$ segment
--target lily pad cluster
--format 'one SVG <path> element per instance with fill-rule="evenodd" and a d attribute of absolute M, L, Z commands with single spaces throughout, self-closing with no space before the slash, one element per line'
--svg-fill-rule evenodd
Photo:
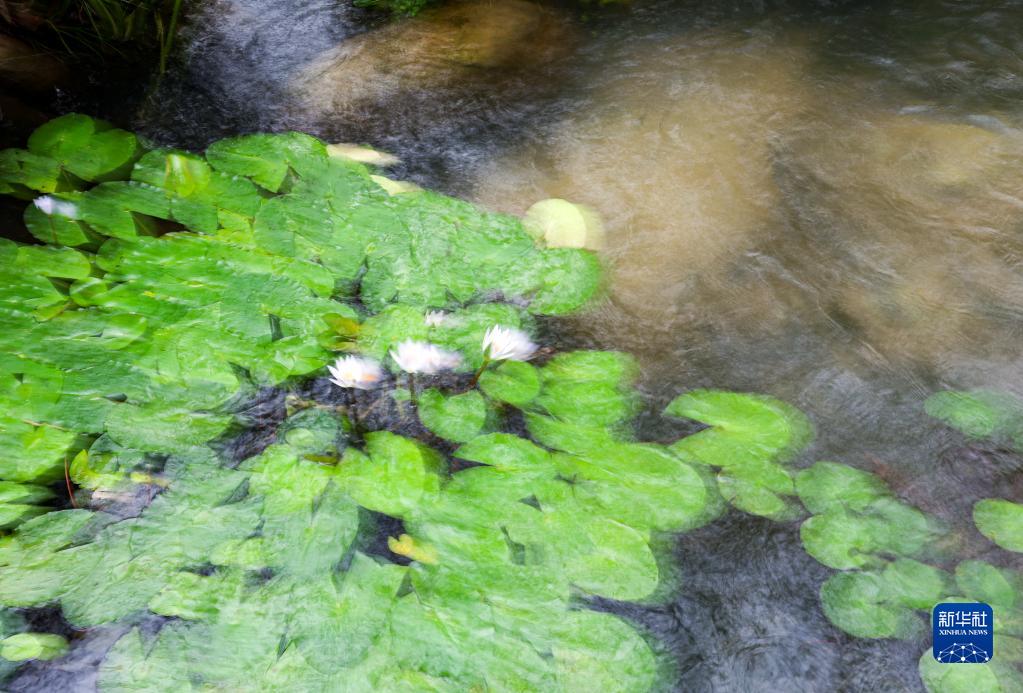
<path fill-rule="evenodd" d="M 948 582 L 943 573 L 920 560 L 937 557 L 936 543 L 943 535 L 942 527 L 934 519 L 896 498 L 882 481 L 874 475 L 848 466 L 830 462 L 819 462 L 797 475 L 797 487 L 801 500 L 813 515 L 802 523 L 800 532 L 804 547 L 809 554 L 825 565 L 843 571 L 830 577 L 821 587 L 821 600 L 825 613 L 834 624 L 857 637 L 886 637 L 909 638 L 923 633 L 923 624 L 915 610 L 928 610 L 948 592 Z"/>
<path fill-rule="evenodd" d="M 677 397 L 667 408 L 666 414 L 692 419 L 707 424 L 709 428 L 682 439 L 672 445 L 673 452 L 688 460 L 715 469 L 717 485 L 723 498 L 740 510 L 781 521 L 799 518 L 803 512 L 794 498 L 796 492 L 793 474 L 785 465 L 810 442 L 813 435 L 812 425 L 801 411 L 785 403 L 769 397 L 728 392 L 696 391 Z"/>
<path fill-rule="evenodd" d="M 625 432 L 596 422 L 626 423 L 630 361 L 620 354 L 570 351 L 537 368 L 538 390 L 526 415 L 535 438 L 482 430 L 448 456 L 418 440 L 383 430 L 367 432 L 361 445 L 352 445 L 343 418 L 320 404 L 296 413 L 278 428 L 277 442 L 233 469 L 204 445 L 174 452 L 157 475 L 165 488 L 137 517 L 122 519 L 108 513 L 71 509 L 32 518 L 0 543 L 0 602 L 17 608 L 57 604 L 73 626 L 94 628 L 158 615 L 168 618 L 156 634 L 140 626 L 121 638 L 102 663 L 100 685 L 103 690 L 177 690 L 189 685 L 270 690 L 463 690 L 483 687 L 504 690 L 647 690 L 656 684 L 661 664 L 636 629 L 615 616 L 586 608 L 590 596 L 629 601 L 650 598 L 659 586 L 658 564 L 650 543 L 658 532 L 677 532 L 710 521 L 720 506 L 711 480 L 663 446 L 634 442 Z M 617 401 L 591 419 L 572 409 L 570 394 L 607 386 Z M 513 411 L 502 411 L 500 379 L 528 380 L 496 370 L 484 398 L 495 426 L 504 427 Z M 391 528 L 384 553 L 374 542 L 380 526 Z M 323 463 L 332 450 L 343 452 L 337 464 Z M 595 445 L 592 432 L 605 431 Z"/>
<path fill-rule="evenodd" d="M 662 536 L 702 525 L 721 513 L 724 478 L 758 482 L 729 459 L 743 445 L 753 445 L 755 463 L 769 468 L 796 444 L 800 422 L 775 400 L 705 391 L 690 393 L 685 417 L 713 411 L 712 429 L 690 448 L 636 442 L 631 429 L 637 406 L 632 359 L 611 352 L 569 352 L 532 362 L 501 360 L 484 345 L 494 327 L 534 335 L 536 316 L 573 312 L 597 294 L 602 276 L 596 256 L 581 248 L 547 247 L 517 220 L 384 178 L 340 149 L 298 133 L 246 136 L 214 143 L 203 155 L 150 147 L 131 134 L 84 116 L 68 115 L 41 127 L 23 150 L 0 152 L 0 191 L 31 200 L 24 221 L 42 245 L 1 244 L 0 435 L 9 452 L 0 465 L 0 504 L 8 534 L 0 538 L 0 602 L 9 609 L 0 655 L 15 660 L 61 657 L 67 645 L 58 634 L 28 633 L 14 610 L 57 608 L 73 629 L 134 626 L 104 657 L 99 683 L 103 690 L 178 690 L 189 687 L 280 690 L 644 690 L 655 686 L 663 664 L 635 626 L 593 607 L 594 600 L 653 600 L 663 585 L 654 548 Z M 402 370 L 393 353 L 411 340 L 459 356 L 455 374 L 416 385 L 374 370 L 380 389 L 371 395 L 301 400 L 264 450 L 239 462 L 209 443 L 242 430 L 245 402 L 262 387 L 298 387 L 343 351 Z M 364 412 L 385 401 L 404 413 L 394 421 Z M 73 488 L 80 507 L 54 508 Z"/>
<path fill-rule="evenodd" d="M 934 519 L 894 497 L 878 476 L 832 462 L 819 462 L 796 477 L 801 500 L 814 515 L 800 526 L 805 550 L 827 566 L 842 570 L 826 580 L 820 589 L 822 608 L 831 622 L 853 636 L 867 638 L 924 639 L 931 627 L 927 620 L 934 605 L 941 602 L 986 602 L 995 609 L 995 657 L 987 663 L 948 667 L 935 661 L 929 649 L 920 656 L 920 675 L 927 688 L 934 693 L 1015 690 L 1023 686 L 1023 639 L 1023 572 L 977 560 L 961 560 L 953 571 L 940 568 L 951 558 L 941 546 L 947 531 Z"/>
<path fill-rule="evenodd" d="M 997 566 L 981 561 L 970 560 L 959 563 L 955 570 L 956 594 L 963 596 L 943 601 L 981 601 L 990 604 L 995 614 L 995 655 L 990 663 L 960 667 L 942 667 L 926 652 L 920 662 L 921 675 L 929 690 L 952 693 L 994 690 L 1014 690 L 1023 688 L 1023 571 Z M 988 440 L 1010 447 L 1018 452 L 1023 451 L 1023 402 L 1009 393 L 987 390 L 976 390 L 968 392 L 947 391 L 931 396 L 925 403 L 926 411 L 971 438 Z M 975 502 L 972 515 L 977 530 L 994 544 L 1009 552 L 1023 552 L 1023 505 L 1003 498 L 988 498 Z"/>
<path fill-rule="evenodd" d="M 600 267 L 594 255 L 582 250 L 540 248 L 514 217 L 485 213 L 463 202 L 424 191 L 390 195 L 366 165 L 330 153 L 326 144 L 303 134 L 252 135 L 216 142 L 203 155 L 148 147 L 134 135 L 87 116 L 71 114 L 45 124 L 30 137 L 27 148 L 0 151 L 0 192 L 33 200 L 24 217 L 30 232 L 46 245 L 27 246 L 0 239 L 0 439 L 6 452 L 0 466 L 0 525 L 10 526 L 34 514 L 89 436 L 106 434 L 117 444 L 141 451 L 166 453 L 215 439 L 233 423 L 234 404 L 253 390 L 320 369 L 338 348 L 385 352 L 401 330 L 386 334 L 370 325 L 360 342 L 359 325 L 385 309 L 423 313 L 428 309 L 467 310 L 470 320 L 483 314 L 516 324 L 530 315 L 568 312 L 582 306 L 599 289 Z M 452 342 L 479 339 L 469 326 L 452 330 Z"/>
<path fill-rule="evenodd" d="M 931 396 L 925 404 L 927 412 L 970 437 L 1007 445 L 1017 452 L 1023 452 L 1023 401 L 1008 393 L 988 390 L 978 390 L 969 392 L 946 391 Z M 978 530 L 994 543 L 1007 550 L 1015 552 L 1023 552 L 1023 505 L 1006 499 L 992 498 L 978 501 L 973 507 L 973 518 Z"/>
<path fill-rule="evenodd" d="M 938 602 L 986 602 L 994 608 L 995 656 L 989 663 L 949 666 L 936 662 L 929 649 L 920 657 L 919 672 L 926 687 L 935 693 L 1015 690 L 1023 687 L 1023 572 L 976 559 L 956 562 L 948 527 L 894 496 L 885 483 L 874 474 L 832 462 L 819 462 L 796 475 L 796 488 L 801 502 L 813 515 L 802 523 L 800 531 L 805 550 L 820 562 L 839 571 L 821 585 L 821 601 L 825 614 L 836 626 L 856 637 L 922 639 L 929 631 L 928 615 Z M 928 399 L 925 410 L 970 436 L 1017 444 L 1023 406 L 1008 394 L 985 392 L 945 392 Z M 973 514 L 978 530 L 1000 547 L 1014 552 L 1023 548 L 1019 533 L 1023 523 L 1023 506 L 1004 499 L 984 499 L 975 504 Z"/>
<path fill-rule="evenodd" d="M 76 509 L 52 512 L 25 523 L 0 543 L 0 603 L 19 608 L 57 605 L 73 627 L 94 628 L 160 616 L 168 618 L 157 633 L 140 626 L 121 638 L 102 663 L 101 689 L 179 690 L 184 686 L 318 690 L 463 690 L 483 687 L 504 690 L 646 690 L 656 685 L 663 666 L 639 631 L 616 616 L 588 609 L 588 599 L 642 600 L 655 598 L 662 581 L 653 545 L 659 533 L 684 531 L 712 520 L 723 507 L 712 475 L 661 445 L 636 442 L 629 431 L 637 397 L 629 385 L 636 367 L 626 355 L 608 352 L 567 352 L 539 366 L 510 361 L 484 373 L 477 391 L 424 393 L 415 415 L 439 436 L 462 442 L 451 454 L 388 430 L 369 431 L 354 445 L 349 424 L 332 406 L 310 403 L 277 428 L 277 442 L 233 468 L 206 445 L 174 450 L 148 483 L 163 489 L 136 518 Z M 79 477 L 101 485 L 116 476 L 110 458 L 130 454 L 103 435 L 77 460 Z M 385 550 L 375 541 L 380 527 L 389 528 Z M 702 390 L 691 401 L 719 398 L 722 393 Z M 523 420 L 530 437 L 506 432 Z M 483 426 L 467 413 L 481 407 Z"/>
<path fill-rule="evenodd" d="M 994 610 L 994 651 L 991 661 L 981 664 L 947 666 L 937 663 L 929 649 L 921 656 L 919 666 L 920 675 L 928 689 L 935 693 L 965 693 L 983 691 L 1011 691 L 1023 688 L 1023 572 L 993 565 L 987 562 L 970 560 L 959 563 L 954 572 L 954 590 L 941 598 L 942 602 L 986 602 Z"/>

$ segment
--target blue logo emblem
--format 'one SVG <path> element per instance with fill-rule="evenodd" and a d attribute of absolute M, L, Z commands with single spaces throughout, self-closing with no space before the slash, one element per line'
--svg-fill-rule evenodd
<path fill-rule="evenodd" d="M 986 663 L 993 657 L 993 609 L 985 603 L 943 603 L 935 606 L 932 615 L 933 641 L 933 656 L 938 662 L 951 664 L 964 663 Z"/>

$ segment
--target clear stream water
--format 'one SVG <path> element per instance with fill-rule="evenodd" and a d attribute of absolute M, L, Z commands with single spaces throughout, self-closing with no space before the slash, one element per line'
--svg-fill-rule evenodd
<path fill-rule="evenodd" d="M 365 141 L 402 157 L 396 175 L 520 215 L 536 200 L 559 196 L 597 208 L 607 225 L 610 299 L 597 310 L 550 327 L 563 345 L 624 349 L 639 357 L 647 408 L 641 420 L 642 438 L 673 441 L 685 430 L 658 415 L 670 398 L 687 388 L 705 386 L 768 393 L 805 410 L 817 427 L 816 442 L 795 465 L 829 459 L 877 472 L 906 499 L 969 534 L 972 502 L 994 495 L 1023 501 L 1021 462 L 1009 452 L 966 441 L 923 413 L 922 400 L 939 389 L 989 387 L 1023 394 L 1023 271 L 1023 2 L 643 2 L 582 17 L 551 11 L 538 30 L 501 32 L 483 43 L 513 40 L 544 60 L 504 59 L 456 67 L 432 32 L 392 33 L 383 45 L 364 32 L 380 21 L 343 3 L 238 0 L 208 3 L 192 17 L 178 62 L 140 113 L 135 127 L 162 142 L 194 147 L 235 132 L 300 128 L 333 140 Z M 673 602 L 656 608 L 606 605 L 646 626 L 679 666 L 679 691 L 828 691 L 921 690 L 916 662 L 926 643 L 855 640 L 828 624 L 819 607 L 817 588 L 832 573 L 801 550 L 797 523 L 779 524 L 733 512 L 708 527 L 681 537 L 674 554 L 683 585 Z M 338 71 L 308 70 L 348 40 L 362 51 Z M 396 39 L 421 42 L 406 63 L 389 58 Z M 985 555 L 981 541 L 975 556 L 1006 565 L 1005 553 Z M 20 678 L 23 688 L 41 690 L 38 679 Z"/>

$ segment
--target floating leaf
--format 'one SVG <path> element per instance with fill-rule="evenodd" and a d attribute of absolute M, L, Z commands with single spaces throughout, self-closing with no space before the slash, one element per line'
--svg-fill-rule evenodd
<path fill-rule="evenodd" d="M 604 245 L 604 230 L 599 214 L 589 207 L 572 203 L 562 199 L 552 198 L 535 203 L 526 212 L 523 223 L 528 232 L 536 238 L 543 240 L 549 248 L 585 248 L 591 250 L 602 250 Z"/>
<path fill-rule="evenodd" d="M 929 647 L 922 655 L 919 661 L 919 674 L 926 688 L 932 693 L 977 693 L 981 691 L 1013 691 L 1023 689 L 1023 677 L 1018 668 L 1018 662 L 1023 661 L 1023 655 L 1005 656 L 1009 650 L 1023 653 L 1023 644 L 1010 638 L 996 635 L 994 644 L 995 655 L 990 662 L 974 664 L 970 663 L 949 665 L 937 662 Z"/>
<path fill-rule="evenodd" d="M 845 569 L 875 566 L 879 564 L 879 556 L 885 554 L 908 557 L 920 556 L 930 549 L 930 544 L 942 534 L 939 526 L 918 510 L 893 499 L 883 499 L 873 503 L 864 513 L 854 513 L 841 508 L 835 508 L 807 519 L 800 528 L 800 535 L 807 552 L 822 563 L 836 569 Z"/>
<path fill-rule="evenodd" d="M 135 136 L 128 132 L 114 128 L 108 123 L 78 114 L 69 114 L 50 121 L 33 132 L 28 141 L 28 150 L 34 154 L 52 158 L 64 169 L 85 181 L 98 181 L 126 173 L 141 153 L 141 148 Z"/>
<path fill-rule="evenodd" d="M 984 499 L 975 504 L 973 510 L 973 519 L 979 531 L 989 539 L 1008 551 L 1023 552 L 1023 505 L 1000 499 Z"/>
<path fill-rule="evenodd" d="M 871 572 L 851 572 L 834 574 L 821 586 L 821 600 L 824 611 L 829 620 L 844 631 L 856 637 L 871 638 L 893 638 L 908 639 L 923 633 L 923 623 L 911 607 L 889 600 L 888 584 L 882 574 Z"/>
<path fill-rule="evenodd" d="M 432 494 L 438 490 L 440 482 L 438 474 L 442 464 L 437 454 L 415 442 L 387 432 L 374 432 L 366 436 L 366 455 L 350 449 L 338 465 L 338 475 L 344 487 L 360 505 L 377 511 L 396 516 L 400 516 L 414 508 L 425 494 Z"/>
<path fill-rule="evenodd" d="M 326 149 L 329 156 L 342 158 L 361 163 L 384 167 L 396 165 L 401 161 L 395 156 L 367 147 L 344 143 L 328 144 Z"/>
<path fill-rule="evenodd" d="M 440 437 L 456 442 L 467 442 L 477 436 L 484 427 L 487 417 L 487 407 L 483 398 L 476 390 L 457 395 L 446 396 L 437 389 L 432 388 L 420 394 L 418 401 L 417 411 L 424 426 Z"/>
<path fill-rule="evenodd" d="M 262 134 L 247 135 L 215 142 L 206 150 L 206 158 L 214 168 L 228 174 L 249 177 L 257 184 L 273 193 L 279 191 L 290 171 L 295 170 L 302 175 L 314 171 L 326 161 L 327 151 L 323 143 L 309 136 L 298 133 L 285 133 L 276 135 Z"/>
<path fill-rule="evenodd" d="M 536 398 L 540 391 L 541 385 L 540 375 L 535 367 L 525 362 L 515 361 L 504 361 L 485 371 L 480 378 L 479 386 L 483 393 L 492 399 L 510 404 L 517 407 L 525 408 Z"/>
<path fill-rule="evenodd" d="M 891 495 L 887 486 L 875 475 L 844 465 L 832 462 L 821 461 L 798 473 L 796 477 L 796 488 L 801 501 L 808 510 L 815 514 L 821 514 L 833 509 L 844 508 L 848 510 L 860 512 L 866 510 L 877 501 Z"/>
<path fill-rule="evenodd" d="M 48 425 L 38 425 L 29 421 L 9 418 L 0 414 L 0 447 L 5 451 L 0 460 L 0 478 L 16 482 L 53 481 L 60 476 L 64 458 L 70 453 L 77 436 L 74 432 Z"/>
<path fill-rule="evenodd" d="M 29 246 L 20 246 L 18 250 L 15 262 L 16 267 L 22 271 L 38 274 L 43 276 L 70 279 L 82 279 L 89 276 L 92 266 L 87 257 L 81 253 L 70 248 L 65 248 Z"/>
<path fill-rule="evenodd" d="M 1023 402 L 1007 393 L 982 390 L 967 392 L 943 392 L 930 396 L 925 403 L 925 409 L 928 414 L 941 420 L 972 438 L 988 438 L 1019 433 L 1023 428 Z"/>
<path fill-rule="evenodd" d="M 999 568 L 983 561 L 969 560 L 958 564 L 955 571 L 956 581 L 960 592 L 974 600 L 992 605 L 996 612 L 996 620 L 1007 618 L 1012 611 L 1023 607 L 1023 574 L 1011 570 Z"/>
<path fill-rule="evenodd" d="M 82 194 L 65 193 L 36 199 L 34 203 L 26 208 L 24 215 L 24 222 L 30 233 L 41 242 L 74 247 L 95 244 L 101 239 L 80 219 Z"/>
<path fill-rule="evenodd" d="M 773 398 L 746 394 L 708 390 L 697 390 L 674 399 L 666 409 L 666 414 L 694 419 L 712 427 L 672 444 L 672 450 L 682 458 L 719 468 L 718 485 L 722 496 L 741 510 L 779 520 L 793 519 L 799 514 L 798 508 L 787 499 L 796 491 L 787 469 L 779 463 L 786 461 L 812 438 L 812 426 L 801 412 Z"/>
<path fill-rule="evenodd" d="M 558 248 L 546 251 L 542 257 L 542 283 L 533 296 L 529 307 L 531 312 L 543 315 L 559 315 L 573 312 L 582 309 L 600 290 L 603 272 L 598 258 L 588 251 L 571 248 Z"/>
<path fill-rule="evenodd" d="M 694 455 L 706 464 L 727 468 L 742 465 L 746 459 L 782 458 L 793 453 L 806 444 L 812 435 L 812 429 L 807 419 L 797 410 L 775 399 L 758 395 L 708 390 L 697 390 L 674 399 L 664 411 L 669 415 L 696 420 L 713 427 L 683 439 L 679 445 L 688 454 Z"/>
<path fill-rule="evenodd" d="M 58 161 L 51 157 L 20 149 L 7 149 L 0 152 L 0 193 L 15 195 L 28 199 L 35 197 L 35 191 L 47 193 L 77 189 L 77 181 L 63 171 Z"/>
<path fill-rule="evenodd" d="M 419 192 L 423 189 L 416 184 L 405 181 L 401 181 L 378 175 L 371 175 L 370 179 L 377 184 L 390 195 L 395 195 Z"/>
<path fill-rule="evenodd" d="M 110 437 L 123 446 L 155 452 L 180 451 L 209 441 L 221 434 L 231 421 L 232 417 L 172 408 L 154 404 L 139 406 L 120 404 L 112 409 L 108 415 L 105 424 Z"/>
<path fill-rule="evenodd" d="M 54 659 L 63 656 L 68 650 L 67 640 L 58 635 L 38 633 L 19 633 L 0 640 L 0 656 L 9 661 L 44 660 Z"/>
<path fill-rule="evenodd" d="M 316 407 L 298 412 L 287 419 L 277 430 L 278 440 L 286 443 L 295 450 L 307 455 L 318 455 L 335 453 L 344 447 L 345 437 L 340 416 Z"/>

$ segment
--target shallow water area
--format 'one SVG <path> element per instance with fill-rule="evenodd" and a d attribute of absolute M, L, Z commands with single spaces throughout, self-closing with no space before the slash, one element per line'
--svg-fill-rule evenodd
<path fill-rule="evenodd" d="M 923 413 L 923 400 L 938 390 L 984 388 L 1020 393 L 1021 225 L 1023 176 L 1018 26 L 1023 17 L 1019 3 L 920 2 L 721 8 L 682 3 L 652 3 L 583 49 L 576 95 L 558 104 L 560 113 L 478 174 L 472 195 L 483 204 L 522 214 L 534 201 L 554 196 L 593 206 L 606 220 L 611 301 L 569 328 L 583 344 L 625 349 L 640 356 L 653 436 L 664 427 L 656 415 L 679 387 L 703 385 L 769 393 L 800 406 L 817 424 L 817 442 L 802 460 L 831 459 L 882 474 L 900 494 L 968 532 L 972 501 L 991 495 L 1020 499 L 1019 458 L 977 449 Z M 703 690 L 778 690 L 818 690 L 917 689 L 912 664 L 921 648 L 888 641 L 846 641 L 825 625 L 813 606 L 822 567 L 799 561 L 797 535 L 734 515 L 682 540 L 679 556 L 687 597 L 679 602 L 690 639 L 681 688 Z"/>
<path fill-rule="evenodd" d="M 137 127 L 159 142 L 195 147 L 241 131 L 301 129 L 331 140 L 367 142 L 402 158 L 392 174 L 520 217 L 539 199 L 563 198 L 599 211 L 606 231 L 607 299 L 582 315 L 544 320 L 541 333 L 552 347 L 620 349 L 639 359 L 642 402 L 637 438 L 668 443 L 700 427 L 661 415 L 668 402 L 687 389 L 709 387 L 767 394 L 803 410 L 815 426 L 815 441 L 790 465 L 798 470 L 824 459 L 872 472 L 904 500 L 945 523 L 944 540 L 957 547 L 940 567 L 973 558 L 1020 571 L 1020 555 L 997 548 L 976 531 L 970 512 L 978 499 L 997 497 L 1023 503 L 1023 457 L 1002 442 L 968 438 L 925 412 L 925 400 L 943 390 L 991 389 L 1023 396 L 1023 39 L 1021 2 L 643 2 L 590 15 L 546 8 L 543 17 L 517 8 L 506 32 L 485 24 L 471 57 L 451 60 L 442 17 L 381 30 L 390 41 L 410 41 L 409 53 L 393 60 L 375 40 L 377 18 L 335 2 L 306 6 L 242 0 L 207 5 L 190 27 L 180 60 L 138 118 Z M 924 690 L 917 663 L 929 642 L 926 632 L 907 639 L 857 638 L 834 626 L 821 608 L 820 586 L 837 572 L 806 554 L 800 539 L 800 519 L 773 521 L 732 509 L 709 525 L 668 540 L 661 572 L 678 585 L 670 599 L 653 606 L 598 598 L 591 605 L 639 624 L 672 666 L 663 687 L 689 691 Z M 97 654 L 111 643 L 98 637 L 61 664 L 32 664 L 12 678 L 11 690 L 93 690 Z M 282 419 L 283 392 L 264 391 L 253 406 L 252 429 L 265 430 Z M 322 381 L 289 395 L 336 404 Z M 256 435 L 233 441 L 247 455 L 268 443 Z M 522 43 L 532 40 L 543 60 L 523 61 Z"/>

